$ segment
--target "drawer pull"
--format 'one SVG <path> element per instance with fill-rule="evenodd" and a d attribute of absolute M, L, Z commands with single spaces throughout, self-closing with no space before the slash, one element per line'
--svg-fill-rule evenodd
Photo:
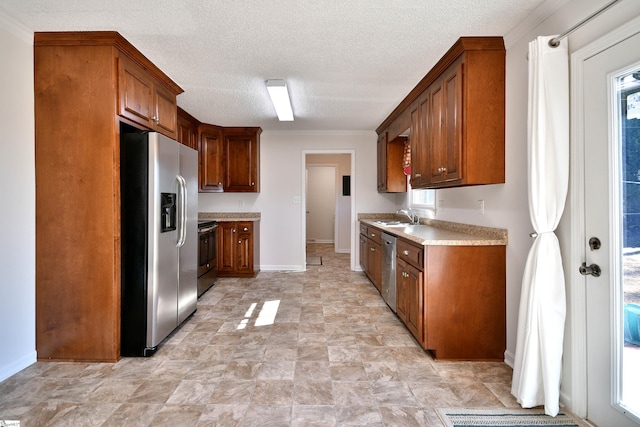
<path fill-rule="evenodd" d="M 403 250 L 403 255 L 407 256 L 409 255 L 409 251 L 407 250 Z"/>
<path fill-rule="evenodd" d="M 246 232 L 250 230 L 246 227 L 243 227 L 243 231 Z"/>
<path fill-rule="evenodd" d="M 371 247 L 370 250 L 371 252 L 375 252 L 375 248 Z"/>
<path fill-rule="evenodd" d="M 377 235 L 374 233 L 370 233 L 371 238 L 372 237 L 375 237 Z"/>

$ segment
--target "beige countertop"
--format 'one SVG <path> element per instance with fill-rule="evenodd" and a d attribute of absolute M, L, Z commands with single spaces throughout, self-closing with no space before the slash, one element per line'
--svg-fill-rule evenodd
<path fill-rule="evenodd" d="M 219 222 L 242 221 L 260 221 L 261 217 L 261 212 L 200 212 L 198 218 L 201 219 L 207 219 L 214 220 Z"/>
<path fill-rule="evenodd" d="M 385 232 L 414 242 L 423 245 L 458 246 L 484 246 L 507 245 L 507 230 L 473 225 L 428 219 L 421 219 L 418 225 L 402 224 L 395 226 L 386 226 L 375 221 L 384 220 L 397 220 L 404 221 L 402 217 L 398 217 L 394 214 L 359 214 L 358 218 L 360 222 L 369 226 L 373 226 Z"/>

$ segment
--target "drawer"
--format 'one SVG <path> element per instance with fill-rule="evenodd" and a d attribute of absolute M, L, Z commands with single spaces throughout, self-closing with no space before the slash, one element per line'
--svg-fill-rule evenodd
<path fill-rule="evenodd" d="M 374 227 L 367 227 L 367 237 L 374 242 L 378 243 L 380 246 L 381 242 L 381 231 L 378 229 Z"/>
<path fill-rule="evenodd" d="M 397 241 L 397 256 L 412 265 L 421 270 L 423 269 L 423 261 L 424 247 L 399 238 Z"/>

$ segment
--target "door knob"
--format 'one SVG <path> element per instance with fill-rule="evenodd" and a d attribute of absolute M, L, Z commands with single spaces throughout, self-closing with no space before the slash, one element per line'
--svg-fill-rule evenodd
<path fill-rule="evenodd" d="M 601 268 L 596 264 L 592 264 L 588 266 L 587 267 L 586 262 L 583 262 L 579 269 L 580 274 L 585 275 L 591 275 L 595 277 L 599 277 L 601 274 Z"/>

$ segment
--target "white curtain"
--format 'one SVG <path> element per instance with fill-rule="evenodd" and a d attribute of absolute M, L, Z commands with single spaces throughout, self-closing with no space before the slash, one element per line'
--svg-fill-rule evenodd
<path fill-rule="evenodd" d="M 557 227 L 563 212 L 568 188 L 569 164 L 569 105 L 568 52 L 566 38 L 556 49 L 547 45 L 552 36 L 538 38 L 529 43 L 528 143 L 529 208 L 532 225 L 537 235 L 529 253 L 525 268 L 522 286 L 512 387 L 511 391 L 521 405 L 526 408 L 544 405 L 546 414 L 554 416 L 558 414 L 565 318 L 566 312 L 565 282 L 559 243 L 554 231 Z"/>

